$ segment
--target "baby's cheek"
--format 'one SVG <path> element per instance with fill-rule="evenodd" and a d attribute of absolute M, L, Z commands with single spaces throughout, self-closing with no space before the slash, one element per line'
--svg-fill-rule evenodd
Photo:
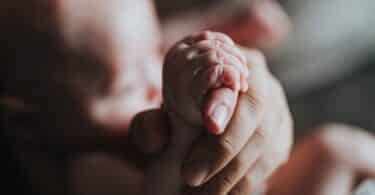
<path fill-rule="evenodd" d="M 161 101 L 160 98 L 160 91 L 156 89 L 148 89 L 147 87 L 140 85 L 141 86 L 136 86 L 137 88 L 128 91 L 124 91 L 120 96 L 116 97 L 110 97 L 102 99 L 95 101 L 91 111 L 92 117 L 97 124 L 104 126 L 107 130 L 115 132 L 126 132 L 129 124 L 133 117 L 137 114 L 143 111 L 159 107 Z"/>

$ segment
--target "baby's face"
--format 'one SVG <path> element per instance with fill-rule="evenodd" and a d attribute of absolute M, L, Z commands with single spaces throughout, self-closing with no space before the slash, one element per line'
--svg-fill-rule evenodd
<path fill-rule="evenodd" d="M 145 0 L 112 0 L 108 1 L 96 0 L 69 0 L 60 2 L 60 21 L 62 25 L 63 36 L 68 46 L 74 50 L 87 52 L 101 59 L 104 63 L 98 65 L 104 67 L 108 75 L 105 92 L 101 94 L 96 94 L 89 107 L 93 119 L 101 125 L 108 126 L 115 129 L 124 129 L 135 114 L 143 110 L 158 106 L 160 101 L 161 77 L 161 63 L 159 53 L 159 45 L 160 35 L 157 22 L 151 1 Z"/>
<path fill-rule="evenodd" d="M 59 120 L 51 124 L 62 128 L 71 136 L 76 136 L 76 129 L 93 125 L 110 130 L 120 130 L 125 133 L 128 123 L 135 114 L 146 109 L 158 106 L 160 102 L 161 76 L 161 58 L 159 52 L 159 29 L 152 5 L 152 1 L 146 0 L 72 0 L 50 1 L 30 0 L 35 7 L 27 8 L 20 8 L 19 13 L 25 14 L 20 26 L 16 23 L 3 30 L 9 30 L 9 37 L 3 38 L 15 47 L 14 51 L 5 50 L 14 56 L 14 63 L 10 63 L 6 70 L 11 77 L 7 78 L 5 85 L 7 95 L 21 99 L 38 110 L 49 111 L 44 117 L 44 121 Z M 44 7 L 35 2 L 43 2 L 54 3 Z M 83 132 L 85 136 L 92 133 Z M 74 129 L 72 132 L 65 129 Z"/>
<path fill-rule="evenodd" d="M 32 130 L 35 137 L 39 139 L 39 132 L 51 134 L 41 136 L 44 138 L 50 135 L 64 143 L 86 144 L 86 137 L 96 136 L 93 129 L 87 127 L 93 124 L 111 131 L 126 132 L 129 122 L 134 115 L 143 110 L 158 106 L 161 100 L 160 94 L 161 84 L 161 60 L 159 52 L 159 30 L 151 2 L 147 0 L 61 0 L 48 2 L 57 2 L 55 9 L 48 9 L 43 17 L 57 17 L 57 21 L 46 23 L 40 22 L 43 26 L 42 33 L 35 29 L 29 30 L 35 33 L 23 37 L 27 40 L 41 37 L 42 41 L 30 44 L 33 50 L 22 49 L 24 44 L 20 41 L 19 53 L 15 52 L 17 56 L 26 59 L 9 70 L 13 77 L 6 81 L 8 93 L 24 100 L 36 107 L 40 106 L 48 112 L 40 118 L 46 128 L 39 131 L 38 127 L 27 127 L 28 131 Z M 42 174 L 50 168 L 54 168 L 54 164 L 46 164 L 46 167 L 34 168 L 39 172 L 37 180 L 54 182 L 48 174 Z M 31 23 L 35 22 L 34 13 L 30 13 L 24 20 Z M 53 50 L 44 46 L 44 42 L 53 46 Z M 56 143 L 54 139 L 44 139 L 43 141 Z M 28 58 L 36 52 L 37 57 Z M 89 118 L 89 124 L 84 124 L 87 120 L 80 120 Z M 31 0 L 33 3 L 46 1 Z M 30 24 L 31 28 L 40 24 Z M 57 36 L 49 30 L 57 32 Z M 50 34 L 54 35 L 48 40 Z M 11 41 L 17 42 L 19 40 L 15 39 Z M 49 156 L 43 157 L 49 160 Z M 112 163 L 107 167 L 113 167 Z M 54 120 L 59 120 L 56 124 Z M 99 170 L 89 172 L 94 173 Z"/>

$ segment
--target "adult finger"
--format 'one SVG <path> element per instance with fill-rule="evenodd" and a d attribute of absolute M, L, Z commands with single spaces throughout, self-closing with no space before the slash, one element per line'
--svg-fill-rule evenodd
<path fill-rule="evenodd" d="M 265 64 L 256 64 L 259 63 L 264 63 L 265 59 L 256 59 L 263 56 L 260 55 L 254 55 L 249 57 L 248 63 L 254 62 L 249 68 L 250 75 L 249 82 L 249 89 L 247 93 L 240 95 L 238 106 L 228 127 L 223 134 L 217 137 L 203 136 L 194 145 L 183 166 L 182 173 L 185 183 L 192 186 L 197 186 L 202 185 L 207 178 L 211 178 L 221 170 L 239 153 L 246 144 L 253 133 L 259 124 L 263 114 L 263 94 L 266 90 L 267 84 L 267 80 L 264 78 Z M 207 147 L 207 146 L 209 142 L 213 146 Z"/>
<path fill-rule="evenodd" d="M 260 173 L 263 171 L 262 166 L 258 166 L 260 159 L 261 161 L 262 148 L 264 141 L 263 137 L 258 133 L 254 133 L 242 151 L 221 171 L 213 178 L 211 179 L 205 184 L 199 188 L 199 194 L 214 195 L 225 195 L 232 191 L 236 187 L 239 182 L 245 178 L 248 180 L 253 176 L 259 176 L 259 179 L 262 178 Z M 247 173 L 253 173 L 251 174 Z"/>

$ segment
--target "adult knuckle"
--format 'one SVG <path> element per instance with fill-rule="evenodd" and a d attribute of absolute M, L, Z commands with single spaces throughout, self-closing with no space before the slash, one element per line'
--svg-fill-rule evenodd
<path fill-rule="evenodd" d="M 228 175 L 224 175 L 226 176 L 221 177 L 219 181 L 218 180 L 218 185 L 214 187 L 213 191 L 215 195 L 226 195 L 227 193 L 233 185 L 233 178 Z"/>
<path fill-rule="evenodd" d="M 247 166 L 249 163 L 249 159 L 248 155 L 253 155 L 251 154 L 247 154 L 245 155 L 239 155 L 231 162 L 233 167 L 234 167 L 234 169 L 238 171 L 242 169 L 240 168 Z"/>
<path fill-rule="evenodd" d="M 219 144 L 220 150 L 224 158 L 226 157 L 235 155 L 238 150 L 238 146 L 234 143 L 234 141 L 226 137 L 224 137 L 220 140 Z"/>
<path fill-rule="evenodd" d="M 258 92 L 258 90 L 253 88 L 249 88 L 248 92 L 244 94 L 247 98 L 245 99 L 247 100 L 246 103 L 248 104 L 248 108 L 252 110 L 252 112 L 257 113 L 263 112 L 263 111 L 265 108 L 264 104 L 265 99 L 262 94 Z"/>
<path fill-rule="evenodd" d="M 236 188 L 232 190 L 229 194 L 230 195 L 249 195 L 245 193 L 247 192 L 242 188 L 244 187 L 236 187 Z"/>
<path fill-rule="evenodd" d="M 252 182 L 250 177 L 244 176 L 246 177 L 243 177 L 240 183 L 234 189 L 233 188 L 229 194 L 230 195 L 249 195 L 253 186 L 252 187 Z"/>

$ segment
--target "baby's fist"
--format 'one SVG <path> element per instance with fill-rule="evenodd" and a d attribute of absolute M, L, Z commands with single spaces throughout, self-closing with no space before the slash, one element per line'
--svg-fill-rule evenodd
<path fill-rule="evenodd" d="M 248 87 L 247 78 L 249 74 L 245 57 L 230 38 L 224 34 L 211 32 L 205 32 L 195 34 L 188 37 L 177 43 L 168 53 L 165 60 L 163 74 L 164 89 L 163 87 L 164 103 L 169 113 L 173 114 L 193 126 L 205 126 L 214 134 L 220 134 L 224 130 L 234 111 L 238 96 L 239 91 L 246 92 Z"/>

